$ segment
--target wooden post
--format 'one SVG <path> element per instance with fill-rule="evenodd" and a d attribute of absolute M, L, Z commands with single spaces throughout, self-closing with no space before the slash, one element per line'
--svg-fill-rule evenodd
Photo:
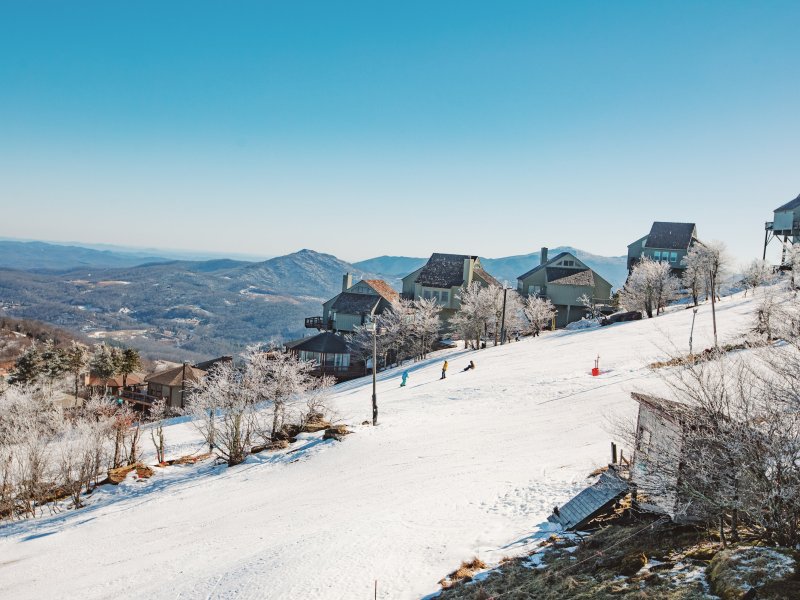
<path fill-rule="evenodd" d="M 617 461 L 617 447 L 615 443 L 611 441 L 611 453 L 612 459 L 611 463 L 616 465 Z"/>

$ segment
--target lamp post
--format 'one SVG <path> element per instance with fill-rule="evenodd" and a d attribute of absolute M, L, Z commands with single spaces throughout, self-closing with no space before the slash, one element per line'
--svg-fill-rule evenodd
<path fill-rule="evenodd" d="M 501 325 L 501 345 L 505 344 L 506 338 L 506 329 L 505 325 L 506 319 L 506 311 L 507 293 L 508 289 L 506 281 L 504 282 L 503 289 L 503 301 Z"/>
<path fill-rule="evenodd" d="M 378 331 L 377 324 L 373 318 L 366 325 L 367 330 L 372 332 L 373 336 L 373 346 L 372 369 L 372 416 L 373 426 L 377 426 L 378 412 L 377 402 L 376 383 L 377 357 L 377 335 Z"/>

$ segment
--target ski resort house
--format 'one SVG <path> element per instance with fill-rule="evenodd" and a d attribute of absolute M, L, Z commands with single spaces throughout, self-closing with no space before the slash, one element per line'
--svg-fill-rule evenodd
<path fill-rule="evenodd" d="M 351 361 L 351 353 L 345 337 L 329 331 L 324 331 L 313 336 L 285 343 L 285 347 L 288 352 L 294 354 L 301 360 L 313 362 L 317 365 L 312 372 L 316 376 L 331 375 L 340 381 L 363 375 L 363 362 L 360 367 Z"/>
<path fill-rule="evenodd" d="M 498 281 L 483 269 L 477 256 L 438 253 L 434 253 L 422 267 L 407 275 L 402 280 L 402 296 L 413 300 L 421 298 L 434 299 L 442 308 L 442 317 L 445 321 L 460 308 L 459 291 L 474 282 L 487 286 L 492 284 L 500 285 Z"/>
<path fill-rule="evenodd" d="M 581 319 L 586 313 L 586 308 L 579 298 L 585 295 L 592 299 L 596 304 L 609 304 L 611 296 L 611 284 L 581 261 L 573 253 L 561 252 L 552 258 L 548 258 L 548 248 L 542 247 L 540 258 L 540 264 L 529 271 L 519 276 L 517 288 L 519 293 L 524 296 L 536 296 L 549 299 L 557 309 L 556 326 L 563 327 L 570 323 Z"/>
<path fill-rule="evenodd" d="M 627 259 L 628 273 L 632 271 L 634 267 L 644 256 L 653 260 L 668 262 L 672 268 L 673 274 L 680 275 L 686 267 L 681 262 L 692 246 L 698 242 L 696 226 L 694 223 L 662 222 L 654 222 L 649 233 L 628 245 Z"/>
<path fill-rule="evenodd" d="M 151 398 L 164 398 L 169 408 L 184 408 L 191 384 L 201 382 L 206 375 L 206 371 L 185 363 L 180 366 L 161 371 L 146 377 L 147 391 L 146 395 Z M 123 394 L 123 397 L 136 402 L 136 395 Z"/>
<path fill-rule="evenodd" d="M 773 221 L 765 223 L 764 253 L 762 258 L 766 259 L 766 249 L 768 244 L 773 238 L 777 238 L 784 243 L 800 243 L 800 194 L 795 199 L 775 209 L 774 212 Z M 782 253 L 781 265 L 785 263 L 785 253 Z"/>
<path fill-rule="evenodd" d="M 400 296 L 387 282 L 380 280 L 362 280 L 353 285 L 351 273 L 343 275 L 342 291 L 338 294 L 323 304 L 323 312 L 322 317 L 310 317 L 305 319 L 305 327 L 337 333 L 352 333 L 356 327 L 368 322 L 373 316 L 381 314 L 385 310 Z"/>

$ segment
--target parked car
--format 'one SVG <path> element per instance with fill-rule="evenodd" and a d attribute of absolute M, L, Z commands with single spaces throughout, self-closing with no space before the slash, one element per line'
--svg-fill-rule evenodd
<path fill-rule="evenodd" d="M 620 322 L 640 320 L 642 319 L 642 313 L 639 311 L 630 311 L 626 312 L 620 312 L 601 319 L 600 324 L 604 326 Z"/>

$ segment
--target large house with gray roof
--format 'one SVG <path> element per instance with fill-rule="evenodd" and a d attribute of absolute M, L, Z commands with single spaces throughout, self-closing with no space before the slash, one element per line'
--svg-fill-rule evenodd
<path fill-rule="evenodd" d="M 694 223 L 669 222 L 654 222 L 649 233 L 628 245 L 627 262 L 629 274 L 635 266 L 644 256 L 656 261 L 668 262 L 674 274 L 680 275 L 686 267 L 681 263 L 689 250 L 695 243 L 699 243 L 696 226 Z"/>
<path fill-rule="evenodd" d="M 796 198 L 782 205 L 774 210 L 773 221 L 765 222 L 765 230 L 764 251 L 763 258 L 766 258 L 766 252 L 767 246 L 771 239 L 776 238 L 783 243 L 800 243 L 800 194 Z M 782 254 L 781 264 L 786 260 L 785 250 Z"/>
<path fill-rule="evenodd" d="M 445 321 L 460 308 L 459 290 L 475 282 L 485 286 L 492 285 L 500 285 L 495 278 L 490 275 L 483 269 L 477 256 L 439 253 L 434 253 L 422 267 L 407 275 L 402 280 L 402 296 L 413 300 L 421 298 L 434 299 L 442 308 L 441 316 Z"/>
<path fill-rule="evenodd" d="M 557 309 L 556 326 L 563 327 L 584 317 L 587 311 L 583 303 L 578 299 L 585 295 L 592 299 L 597 305 L 609 304 L 611 296 L 611 284 L 570 252 L 561 252 L 552 258 L 548 257 L 548 248 L 542 247 L 539 265 L 518 277 L 518 292 L 524 296 L 536 296 L 549 299 Z"/>

